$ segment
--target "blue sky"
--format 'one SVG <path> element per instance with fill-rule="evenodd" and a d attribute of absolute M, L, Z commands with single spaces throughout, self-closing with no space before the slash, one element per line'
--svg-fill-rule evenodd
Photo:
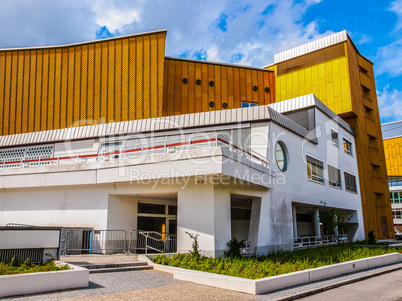
<path fill-rule="evenodd" d="M 3 29 L 0 33 L 0 48 L 64 44 L 167 28 L 166 55 L 258 66 L 262 66 L 273 63 L 273 54 L 325 36 L 346 29 L 363 55 L 374 62 L 378 97 L 382 123 L 402 120 L 402 38 L 402 0 L 385 1 L 361 0 L 244 0 L 228 1 L 206 0 L 201 1 L 159 0 L 15 0 L 2 3 L 0 21 Z"/>

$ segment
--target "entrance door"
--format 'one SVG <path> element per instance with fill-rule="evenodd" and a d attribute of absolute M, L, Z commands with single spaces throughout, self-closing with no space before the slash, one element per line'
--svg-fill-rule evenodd
<path fill-rule="evenodd" d="M 137 227 L 138 230 L 151 231 L 162 233 L 166 231 L 166 218 L 164 217 L 143 217 L 139 216 L 138 218 Z"/>
<path fill-rule="evenodd" d="M 168 219 L 168 233 L 174 235 L 178 234 L 177 233 L 177 220 L 175 219 Z"/>

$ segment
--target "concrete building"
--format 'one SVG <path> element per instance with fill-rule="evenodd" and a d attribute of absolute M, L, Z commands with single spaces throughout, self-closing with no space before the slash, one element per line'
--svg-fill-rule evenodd
<path fill-rule="evenodd" d="M 364 234 L 357 164 L 353 129 L 331 111 L 312 94 L 269 106 L 263 106 L 114 123 L 7 136 L 0 140 L 3 149 L 0 154 L 7 157 L 1 175 L 0 223 L 4 225 L 9 223 L 72 227 L 92 227 L 96 229 L 122 229 L 128 232 L 134 229 L 177 234 L 177 251 L 187 251 L 191 246 L 191 240 L 185 232 L 198 233 L 200 246 L 205 254 L 217 256 L 226 248 L 226 243 L 233 238 L 248 241 L 250 253 L 263 253 L 280 249 L 292 249 L 304 237 L 322 237 L 319 213 L 324 206 L 342 211 L 351 216 L 354 227 L 350 239 L 364 239 Z M 305 128 L 283 115 L 285 113 L 307 127 Z M 340 142 L 345 140 L 349 142 L 347 151 Z M 28 140 L 31 146 L 25 146 Z"/>
<path fill-rule="evenodd" d="M 251 252 L 262 252 L 277 248 L 294 248 L 300 236 L 322 236 L 318 215 L 324 204 L 352 216 L 350 239 L 362 239 L 362 218 L 365 232 L 374 230 L 377 237 L 393 237 L 390 204 L 385 199 L 388 191 L 372 64 L 360 54 L 345 31 L 276 55 L 274 65 L 260 68 L 165 57 L 165 30 L 140 34 L 62 46 L 0 50 L 0 155 L 2 159 L 0 226 L 10 223 L 131 230 L 152 230 L 162 233 L 177 233 L 179 250 L 188 249 L 191 244 L 185 231 L 199 231 L 201 248 L 215 256 L 222 251 L 231 237 L 248 240 Z M 275 180 L 282 176 L 286 179 L 286 185 L 263 182 L 267 179 Z M 220 174 L 230 179 L 229 183 L 220 185 Z M 201 160 L 202 164 L 195 164 L 192 155 Z M 186 186 L 182 189 L 184 179 L 192 179 Z"/>
<path fill-rule="evenodd" d="M 390 201 L 392 210 L 394 226 L 400 231 L 402 231 L 402 121 L 395 122 L 387 123 L 382 125 L 382 129 L 384 142 L 384 146 L 386 161 L 390 193 Z"/>

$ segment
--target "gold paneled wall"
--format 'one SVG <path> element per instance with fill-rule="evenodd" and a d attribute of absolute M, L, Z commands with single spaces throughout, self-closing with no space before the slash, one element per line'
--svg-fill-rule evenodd
<path fill-rule="evenodd" d="M 402 174 L 402 137 L 399 137 L 395 138 L 387 139 L 383 141 L 386 161 L 387 171 L 388 176 L 401 176 Z"/>
<path fill-rule="evenodd" d="M 138 119 L 162 116 L 164 58 L 166 30 L 157 32 L 67 46 L 10 50 L 0 50 L 0 135 L 6 135 L 63 128 L 89 124 Z"/>
<path fill-rule="evenodd" d="M 242 102 L 250 102 L 262 105 L 273 103 L 275 92 L 274 73 L 268 70 L 253 68 L 231 66 L 223 64 L 172 58 L 166 58 L 165 63 L 164 93 L 163 114 L 168 116 L 181 114 L 203 112 L 214 110 L 220 110 L 224 109 L 224 103 L 227 103 L 227 109 L 240 108 Z M 208 104 L 211 102 L 215 102 L 213 108 Z M 212 80 L 213 85 L 209 85 Z M 197 84 L 197 80 L 201 81 Z"/>
<path fill-rule="evenodd" d="M 312 93 L 314 94 L 333 111 L 338 114 L 352 111 L 348 67 L 348 60 L 346 56 L 346 42 L 341 44 L 329 47 L 312 53 L 282 62 L 274 66 L 274 70 L 276 69 L 277 74 L 276 83 L 276 102 Z"/>

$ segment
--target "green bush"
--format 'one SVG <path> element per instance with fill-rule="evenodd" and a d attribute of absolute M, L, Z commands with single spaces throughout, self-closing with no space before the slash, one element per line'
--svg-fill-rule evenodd
<path fill-rule="evenodd" d="M 376 243 L 374 232 L 375 231 L 369 231 L 368 236 L 368 244 L 371 245 L 375 245 Z"/>
<path fill-rule="evenodd" d="M 237 258 L 211 258 L 202 256 L 197 259 L 188 254 L 178 254 L 169 258 L 164 255 L 160 255 L 153 258 L 155 263 L 184 268 L 220 274 L 251 279 L 256 279 L 299 271 L 307 269 L 369 257 L 396 252 L 402 252 L 402 248 L 363 247 L 350 244 L 344 246 L 332 246 L 291 251 L 282 251 L 277 253 L 259 257 Z"/>
<path fill-rule="evenodd" d="M 27 273 L 43 272 L 52 271 L 67 270 L 69 269 L 68 265 L 63 266 L 59 267 L 55 265 L 55 260 L 48 261 L 42 264 L 37 265 L 31 263 L 29 259 L 28 259 L 23 262 L 21 262 L 18 258 L 14 257 L 9 263 L 0 263 L 0 275 L 7 275 Z"/>
<path fill-rule="evenodd" d="M 241 252 L 240 248 L 241 246 L 244 242 L 244 240 L 240 241 L 238 241 L 234 236 L 234 238 L 230 240 L 227 244 L 227 245 L 229 248 L 230 249 L 226 252 L 224 252 L 225 257 L 237 258 L 241 256 Z"/>

